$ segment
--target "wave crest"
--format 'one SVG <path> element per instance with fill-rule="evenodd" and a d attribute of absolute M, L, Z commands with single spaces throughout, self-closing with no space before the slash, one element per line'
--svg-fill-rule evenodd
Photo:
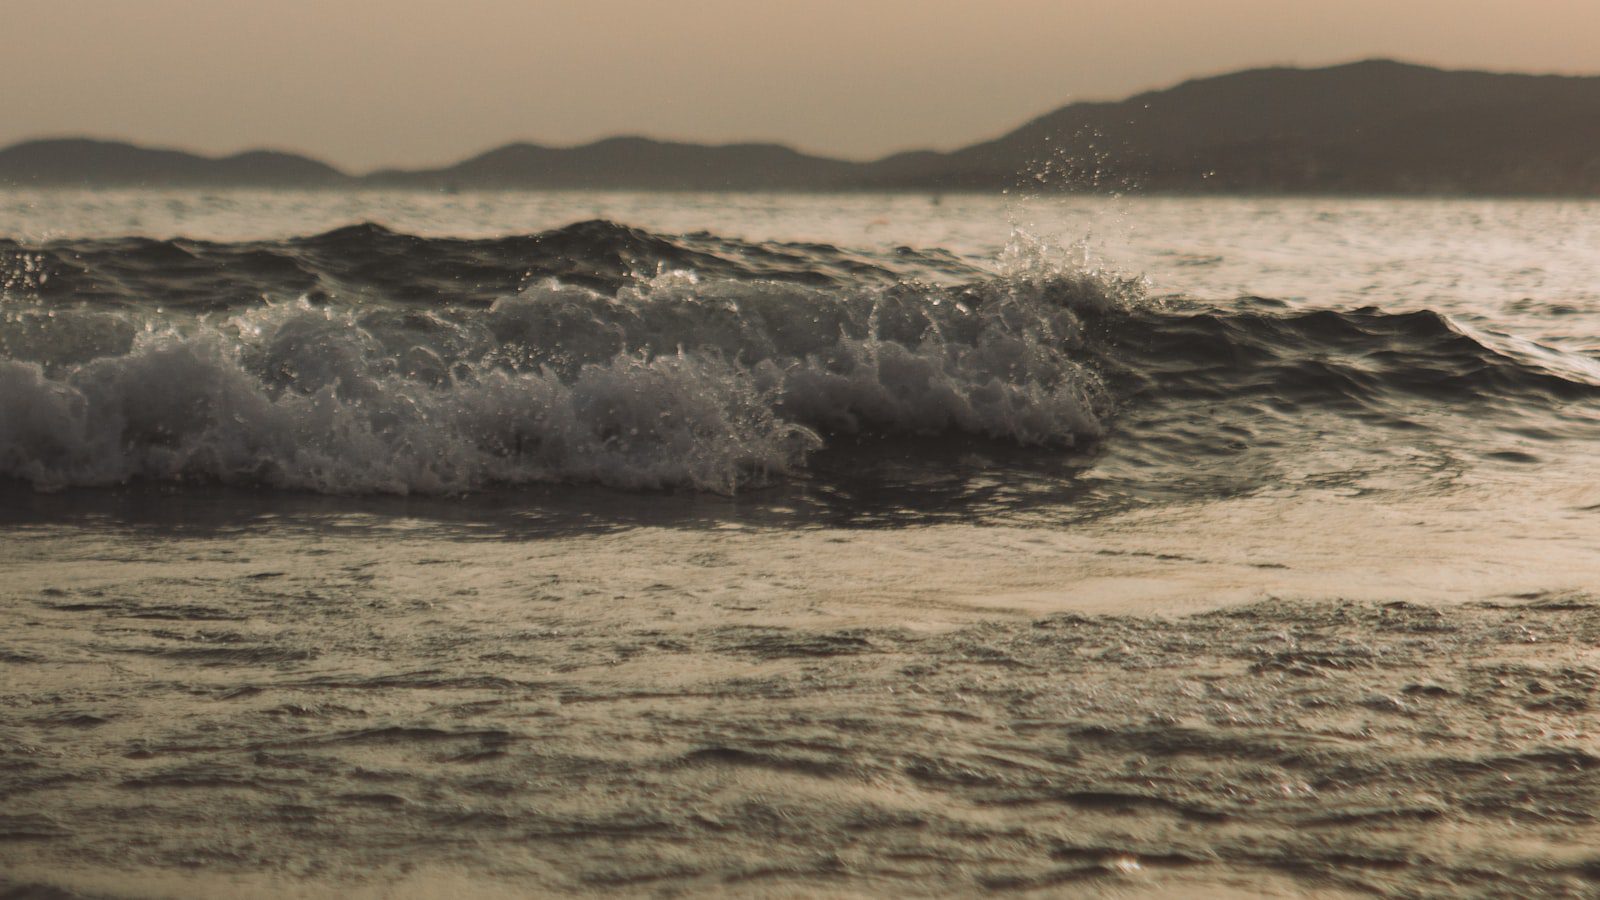
<path fill-rule="evenodd" d="M 690 487 L 727 493 L 796 470 L 830 433 L 933 435 L 953 430 L 1023 443 L 1069 445 L 1101 434 L 1109 396 L 1085 358 L 1083 327 L 1070 300 L 1096 292 L 1078 279 L 1055 284 L 995 281 L 959 288 L 826 289 L 766 281 L 707 280 L 676 272 L 608 292 L 546 280 L 483 309 L 268 304 L 219 319 L 132 323 L 137 314 L 84 310 L 10 316 L 4 329 L 60 338 L 26 341 L 35 358 L 0 361 L 0 471 L 44 488 L 121 483 L 133 479 L 203 479 L 330 492 L 465 492 L 496 484 L 581 480 L 626 488 Z M 96 357 L 81 361 L 72 335 L 102 334 Z"/>
<path fill-rule="evenodd" d="M 908 452 L 936 462 L 914 442 L 958 434 L 1047 448 L 1079 447 L 1106 435 L 1114 404 L 1124 408 L 1116 451 L 1151 479 L 1182 480 L 1209 463 L 1229 468 L 1246 449 L 1303 446 L 1296 422 L 1316 410 L 1327 428 L 1467 429 L 1506 426 L 1525 434 L 1592 433 L 1600 363 L 1473 327 L 1434 312 L 1297 310 L 1275 301 L 1246 297 L 1224 309 L 1146 300 L 1138 283 L 1082 270 L 1083 259 L 1057 259 L 1020 238 L 1001 260 L 1005 274 L 984 273 L 941 251 L 852 251 L 826 245 L 741 242 L 706 234 L 667 237 L 600 221 L 538 234 L 483 240 L 426 239 L 365 225 L 287 241 L 235 244 L 127 239 L 0 247 L 13 260 L 0 283 L 0 474 L 47 488 L 189 478 L 328 492 L 463 493 L 502 484 L 572 481 L 635 489 L 682 487 L 729 493 L 795 472 L 838 434 L 909 438 Z"/>

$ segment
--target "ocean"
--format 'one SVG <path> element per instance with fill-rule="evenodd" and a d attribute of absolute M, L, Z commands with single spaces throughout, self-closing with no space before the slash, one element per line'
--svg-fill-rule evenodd
<path fill-rule="evenodd" d="M 1584 895 L 1600 891 L 1600 819 L 1600 465 L 1600 203 L 1514 200 L 570 193 L 12 191 L 0 196 L 0 882 L 5 897 L 654 895 Z"/>

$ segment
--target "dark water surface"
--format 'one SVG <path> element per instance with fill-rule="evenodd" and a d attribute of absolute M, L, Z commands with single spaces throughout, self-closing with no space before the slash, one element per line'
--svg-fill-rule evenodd
<path fill-rule="evenodd" d="M 1600 890 L 1595 828 L 1600 542 L 1600 263 L 1592 249 L 1600 207 L 1578 204 L 1177 200 L 1032 206 L 977 200 L 570 195 L 171 195 L 19 193 L 0 209 L 0 658 L 0 888 L 20 896 L 407 895 L 585 892 L 631 895 L 1170 894 L 1589 895 Z"/>

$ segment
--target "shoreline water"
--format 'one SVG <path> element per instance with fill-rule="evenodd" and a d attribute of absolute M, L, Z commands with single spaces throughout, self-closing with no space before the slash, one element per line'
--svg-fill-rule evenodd
<path fill-rule="evenodd" d="M 1039 202 L 1024 225 L 1010 201 L 609 196 L 417 198 L 116 194 L 0 208 L 0 233 L 15 236 L 0 298 L 0 744 L 0 896 L 584 894 L 831 896 L 974 893 L 1147 895 L 1590 894 L 1597 888 L 1595 710 L 1600 707 L 1600 494 L 1590 447 L 1600 418 L 1600 275 L 1588 250 L 1600 206 L 1288 201 Z M 1141 279 L 1096 266 L 1104 245 L 1037 237 L 1096 232 Z M 209 239 L 136 240 L 147 231 Z"/>
<path fill-rule="evenodd" d="M 1404 600 L 1256 599 L 1142 606 L 1108 602 L 1107 587 L 1199 561 L 1080 551 L 1125 569 L 1114 578 L 1070 581 L 1042 604 L 938 601 L 940 543 L 890 530 L 810 533 L 655 530 L 521 542 L 434 537 L 415 523 L 397 523 L 384 539 L 363 528 L 189 536 L 20 528 L 5 549 L 6 777 L 12 793 L 0 849 L 15 897 L 49 884 L 77 896 L 330 895 L 385 896 L 537 890 L 577 894 L 829 896 L 1079 891 L 1116 897 L 1181 890 L 1316 896 L 1393 891 L 1439 896 L 1474 890 L 1582 893 L 1595 885 L 1593 734 L 1600 681 L 1591 649 L 1600 637 L 1600 597 L 1551 589 L 1430 606 Z M 953 528 L 952 541 L 984 539 L 1013 564 L 1037 531 Z M 975 589 L 980 574 L 943 592 Z"/>

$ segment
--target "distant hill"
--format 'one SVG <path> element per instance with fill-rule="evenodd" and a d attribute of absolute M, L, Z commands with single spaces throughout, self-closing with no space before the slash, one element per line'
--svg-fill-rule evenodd
<path fill-rule="evenodd" d="M 274 151 L 257 150 L 219 158 L 207 157 L 176 150 L 146 148 L 125 143 L 77 138 L 28 141 L 0 150 L 0 183 L 45 186 L 230 186 L 273 187 L 323 186 L 347 183 L 351 177 L 326 164 L 302 156 Z"/>
<path fill-rule="evenodd" d="M 874 164 L 869 180 L 881 187 L 992 187 L 1052 166 L 1047 182 L 1068 188 L 1125 184 L 1156 191 L 1509 194 L 1600 194 L 1600 77 L 1537 76 L 1442 70 L 1381 59 L 1319 69 L 1270 68 L 1199 79 L 1118 102 L 1070 104 L 995 140 L 946 154 Z"/>
<path fill-rule="evenodd" d="M 687 190 L 990 190 L 1024 183 L 1043 190 L 1139 189 L 1156 192 L 1246 192 L 1600 196 L 1600 78 L 1448 71 L 1380 59 L 1317 69 L 1267 68 L 1198 79 L 1119 101 L 1076 103 L 1046 114 L 999 138 L 947 153 L 919 150 L 865 163 L 812 156 L 775 144 L 697 145 L 626 136 L 563 149 L 527 143 L 510 144 L 453 165 L 429 170 L 385 170 L 357 178 L 305 157 L 261 151 L 220 158 L 87 140 L 35 141 L 0 151 L 0 183 L 403 187 L 434 190 L 572 188 Z"/>
<path fill-rule="evenodd" d="M 366 179 L 375 184 L 432 187 L 511 188 L 599 188 L 618 187 L 672 190 L 738 190 L 811 189 L 849 182 L 857 177 L 860 164 L 806 155 L 784 146 L 771 144 L 704 145 L 664 142 L 638 137 L 618 137 L 572 148 L 554 148 L 525 143 L 510 144 L 445 168 L 419 171 L 388 170 L 374 173 Z"/>

